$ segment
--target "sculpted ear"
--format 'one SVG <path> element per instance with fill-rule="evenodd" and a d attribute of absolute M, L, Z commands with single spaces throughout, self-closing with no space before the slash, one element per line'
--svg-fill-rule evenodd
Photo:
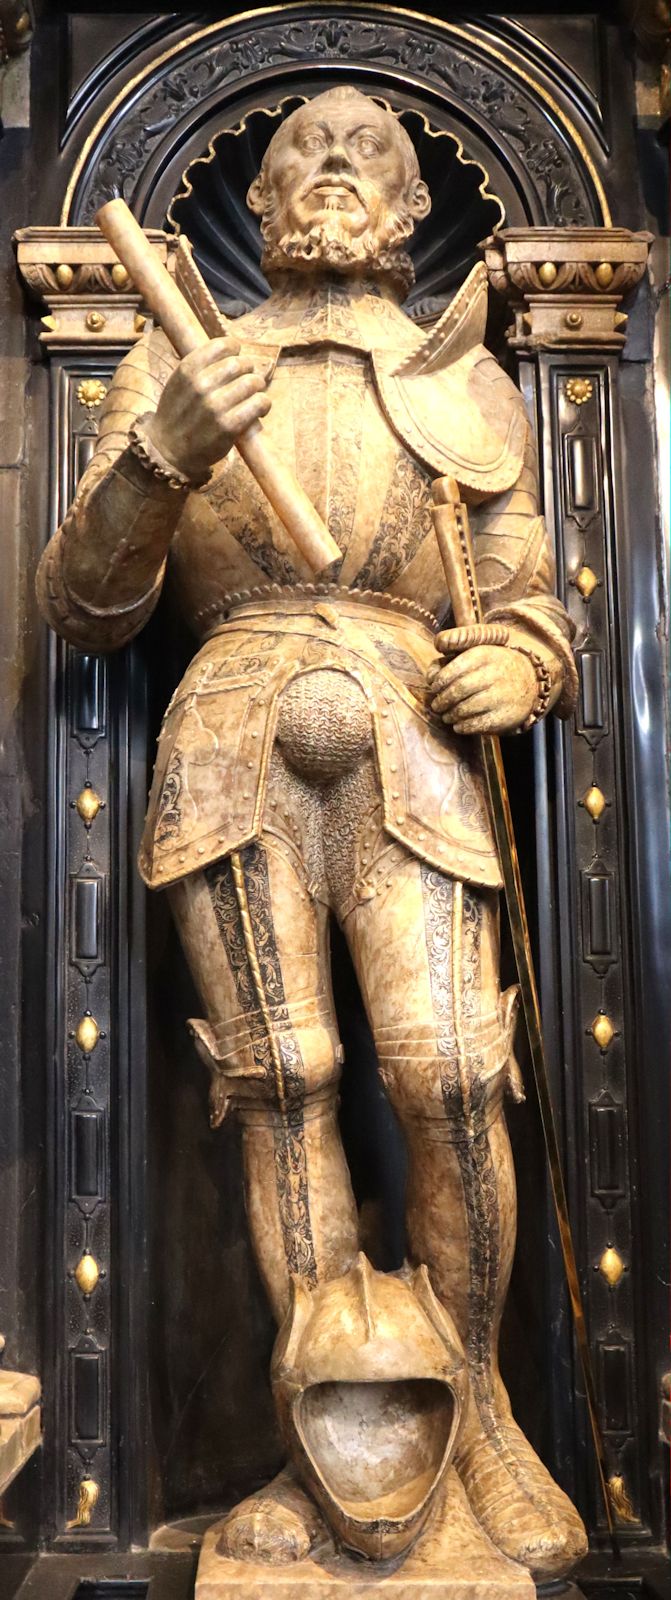
<path fill-rule="evenodd" d="M 411 214 L 416 220 L 420 220 L 428 214 L 431 208 L 431 197 L 426 183 L 421 179 L 415 179 L 410 186 L 408 194 L 408 206 Z"/>
<path fill-rule="evenodd" d="M 260 173 L 253 181 L 249 188 L 246 199 L 249 208 L 256 216 L 262 216 L 265 202 L 263 177 Z"/>

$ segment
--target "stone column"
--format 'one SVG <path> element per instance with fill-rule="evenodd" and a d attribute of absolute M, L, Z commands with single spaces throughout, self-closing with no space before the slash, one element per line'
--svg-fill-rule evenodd
<path fill-rule="evenodd" d="M 507 298 L 514 316 L 506 337 L 516 356 L 519 381 L 537 430 L 544 511 L 557 556 L 558 590 L 575 624 L 580 695 L 572 724 L 538 729 L 535 750 L 540 978 L 554 1101 L 562 1120 L 568 1170 L 570 1205 L 585 1298 L 599 1403 L 619 1522 L 640 1534 L 647 1492 L 637 1446 L 643 1353 L 638 1341 L 645 1286 L 637 1275 L 636 1130 L 630 1122 L 632 1075 L 639 1077 L 626 851 L 629 827 L 627 785 L 622 756 L 625 721 L 631 710 L 621 607 L 627 606 L 617 567 L 630 536 L 622 490 L 622 456 L 637 445 L 622 433 L 618 394 L 620 356 L 627 336 L 627 299 L 645 274 L 651 236 L 622 228 L 510 228 L 486 241 L 485 258 L 492 287 Z M 572 1459 L 570 1436 L 586 1434 L 580 1405 L 571 1424 L 566 1414 L 566 1361 L 571 1361 L 571 1336 L 565 1323 L 550 1365 L 562 1375 L 553 1402 L 558 1458 Z M 562 1275 L 550 1265 L 552 1308 L 563 1299 Z M 591 1491 L 596 1508 L 599 1496 L 593 1472 Z M 591 1448 L 585 1436 L 584 1454 L 591 1466 Z M 580 1495 L 580 1484 L 566 1483 L 568 1491 Z"/>
<path fill-rule="evenodd" d="M 47 1133 L 50 1199 L 48 1277 L 50 1360 L 45 1373 L 45 1476 L 55 1513 L 55 1549 L 106 1549 L 133 1538 L 146 1525 L 146 1483 L 140 1473 L 132 1483 L 133 1524 L 120 1528 L 119 1501 L 131 1499 L 120 1475 L 133 1479 L 135 1463 L 117 1450 L 116 1440 L 137 1436 L 137 1415 L 146 1402 L 147 1365 L 141 1299 L 144 1292 L 144 961 L 143 897 L 133 892 L 134 861 L 146 796 L 146 718 L 144 668 L 132 649 L 112 658 L 82 653 L 52 637 L 48 657 L 47 708 L 50 812 L 47 825 L 49 902 L 47 995 L 50 1124 Z M 31 227 L 15 234 L 20 278 L 42 313 L 38 334 L 49 375 L 49 436 L 39 440 L 46 486 L 43 542 L 56 530 L 93 451 L 101 406 L 120 358 L 141 335 L 145 320 L 138 293 L 97 228 Z M 171 240 L 159 230 L 146 231 L 163 264 L 172 259 Z M 120 1257 L 140 1263 L 134 1283 L 120 1283 L 113 1265 Z"/>

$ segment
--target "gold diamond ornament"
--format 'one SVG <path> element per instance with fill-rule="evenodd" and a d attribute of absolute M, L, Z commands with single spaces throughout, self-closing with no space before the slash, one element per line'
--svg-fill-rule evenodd
<path fill-rule="evenodd" d="M 96 1046 L 101 1032 L 96 1021 L 91 1015 L 84 1015 L 78 1024 L 75 1035 L 77 1044 L 83 1052 L 90 1054 Z"/>
<path fill-rule="evenodd" d="M 607 1014 L 601 1012 L 596 1015 L 591 1026 L 591 1032 L 597 1044 L 602 1051 L 607 1050 L 615 1034 L 615 1030 L 611 1021 Z"/>
<path fill-rule="evenodd" d="M 583 798 L 582 803 L 593 821 L 597 822 L 600 818 L 606 806 L 606 799 L 600 788 L 593 784 L 586 792 Z"/>
<path fill-rule="evenodd" d="M 75 802 L 77 811 L 84 822 L 88 825 L 94 820 L 100 809 L 102 802 L 101 798 L 93 788 L 84 786 Z"/>
<path fill-rule="evenodd" d="M 98 1283 L 100 1275 L 98 1264 L 93 1256 L 86 1250 L 77 1265 L 74 1276 L 79 1288 L 83 1294 L 90 1295 L 95 1289 Z"/>
<path fill-rule="evenodd" d="M 584 600 L 588 602 L 598 585 L 599 579 L 592 569 L 585 564 L 578 572 L 575 578 L 575 585 Z"/>
<path fill-rule="evenodd" d="M 610 1288 L 615 1288 L 622 1276 L 625 1269 L 623 1261 L 617 1250 L 610 1245 L 603 1253 L 599 1262 L 599 1269 Z"/>

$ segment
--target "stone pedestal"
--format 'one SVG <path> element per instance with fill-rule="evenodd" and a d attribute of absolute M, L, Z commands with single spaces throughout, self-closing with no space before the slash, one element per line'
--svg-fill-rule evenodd
<path fill-rule="evenodd" d="M 218 1553 L 220 1523 L 214 1524 L 204 1538 L 197 1574 L 195 1600 L 314 1600 L 422 1600 L 534 1600 L 536 1589 L 528 1571 L 500 1555 L 474 1519 L 456 1471 L 449 1468 L 442 1497 L 430 1526 L 403 1562 L 377 1564 L 340 1555 L 328 1538 L 314 1548 L 308 1560 L 276 1565 L 233 1560 Z"/>

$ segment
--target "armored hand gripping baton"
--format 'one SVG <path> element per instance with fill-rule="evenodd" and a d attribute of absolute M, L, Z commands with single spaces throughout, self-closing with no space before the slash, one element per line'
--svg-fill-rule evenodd
<path fill-rule="evenodd" d="M 598 1418 L 595 1385 L 553 1109 L 543 1040 L 541 1016 L 521 876 L 499 737 L 487 733 L 480 738 L 490 811 L 500 861 L 535 1083 L 550 1174 L 551 1185 L 570 1300 L 602 1495 L 613 1551 L 617 1553 L 610 1485 L 603 1438 Z M 433 520 L 456 625 L 464 630 L 483 622 L 468 515 L 455 480 L 446 477 L 434 484 Z"/>
<path fill-rule="evenodd" d="M 225 319 L 218 311 L 194 265 L 190 263 L 192 278 L 197 276 L 217 323 L 208 330 L 156 255 L 140 226 L 123 200 L 114 198 L 98 211 L 96 221 L 180 358 L 208 342 L 211 336 L 226 336 L 230 331 Z M 264 436 L 260 422 L 255 422 L 235 441 L 239 453 L 310 568 L 318 576 L 329 576 L 334 565 L 341 560 L 341 552 L 309 498 L 292 472 L 274 456 Z"/>

